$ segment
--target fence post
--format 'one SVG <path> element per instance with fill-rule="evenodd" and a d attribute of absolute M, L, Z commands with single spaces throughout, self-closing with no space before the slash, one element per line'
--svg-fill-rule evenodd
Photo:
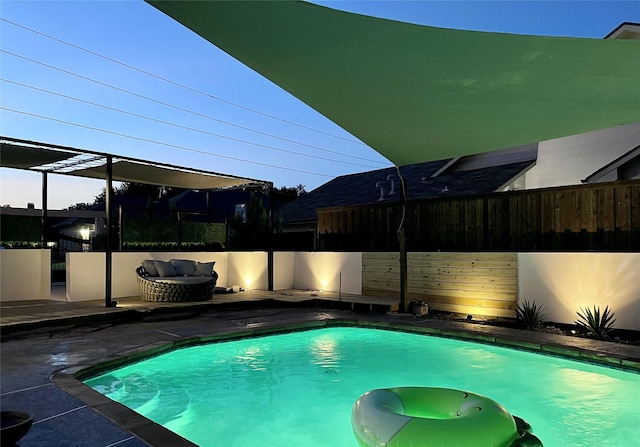
<path fill-rule="evenodd" d="M 267 240 L 268 247 L 267 248 L 267 268 L 268 290 L 273 292 L 274 288 L 274 255 L 273 232 L 273 184 L 269 183 L 267 189 L 268 187 L 268 202 L 269 200 L 268 217 L 269 221 L 268 232 L 269 234 Z"/>
<path fill-rule="evenodd" d="M 400 289 L 401 307 L 403 312 L 408 312 L 407 291 L 408 284 L 407 275 L 407 253 L 405 243 L 405 238 L 404 229 L 400 229 L 398 232 L 399 246 L 399 250 L 400 254 L 399 258 L 400 266 Z"/>
<path fill-rule="evenodd" d="M 178 246 L 178 250 L 181 251 L 182 247 L 182 212 L 178 211 L 177 213 L 178 227 L 178 235 L 177 240 Z"/>
<path fill-rule="evenodd" d="M 105 267 L 105 307 L 114 307 L 117 303 L 112 300 L 112 251 L 113 232 L 114 228 L 112 215 L 113 193 L 113 158 L 111 155 L 107 155 L 106 160 L 106 179 L 105 202 L 105 207 L 106 223 L 105 228 L 106 234 Z"/>
<path fill-rule="evenodd" d="M 124 221 L 123 206 L 119 204 L 118 211 L 118 226 L 119 232 L 118 230 L 119 251 L 123 251 L 124 225 Z"/>
<path fill-rule="evenodd" d="M 48 192 L 48 177 L 46 171 L 42 171 L 42 197 L 41 230 L 41 239 L 42 249 L 47 248 L 47 234 L 48 206 L 47 202 Z"/>
<path fill-rule="evenodd" d="M 404 229 L 407 207 L 407 203 L 405 179 L 402 176 L 399 167 L 396 167 L 398 176 L 400 180 L 400 193 L 399 197 L 400 201 L 399 207 L 400 217 L 400 224 L 397 232 L 399 244 L 400 281 L 400 292 L 401 308 L 403 312 L 408 312 L 407 291 L 408 282 L 407 277 L 407 254 L 405 241 L 406 239 Z"/>

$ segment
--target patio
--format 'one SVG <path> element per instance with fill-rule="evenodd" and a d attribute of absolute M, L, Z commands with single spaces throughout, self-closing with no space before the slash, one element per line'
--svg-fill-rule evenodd
<path fill-rule="evenodd" d="M 640 372 L 640 347 L 573 337 L 426 318 L 405 314 L 379 314 L 354 312 L 306 299 L 284 295 L 281 301 L 257 291 L 241 302 L 185 304 L 145 303 L 141 307 L 129 300 L 123 300 L 121 308 L 104 308 L 101 302 L 68 303 L 52 300 L 23 303 L 2 303 L 0 322 L 4 339 L 1 350 L 2 374 L 1 393 L 3 410 L 25 411 L 34 416 L 34 424 L 23 440 L 22 445 L 55 447 L 72 445 L 83 446 L 189 446 L 194 445 L 152 422 L 82 385 L 72 374 L 90 365 L 136 355 L 166 345 L 182 345 L 205 339 L 222 339 L 240 335 L 256 335 L 308 327 L 321 327 L 340 324 L 385 327 L 496 344 L 613 365 Z"/>

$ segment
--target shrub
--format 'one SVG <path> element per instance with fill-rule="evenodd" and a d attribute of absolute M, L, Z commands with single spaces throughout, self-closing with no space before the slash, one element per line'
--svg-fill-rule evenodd
<path fill-rule="evenodd" d="M 540 326 L 541 324 L 548 315 L 544 310 L 544 305 L 538 306 L 535 302 L 526 300 L 521 304 L 519 303 L 516 310 L 517 318 L 522 324 L 525 329 L 532 330 Z"/>
<path fill-rule="evenodd" d="M 616 320 L 614 318 L 614 313 L 606 306 L 603 312 L 601 314 L 599 306 L 594 306 L 593 311 L 587 307 L 584 310 L 581 306 L 577 314 L 579 319 L 575 321 L 575 324 L 597 338 L 602 339 L 607 338 L 607 334 L 611 331 Z"/>

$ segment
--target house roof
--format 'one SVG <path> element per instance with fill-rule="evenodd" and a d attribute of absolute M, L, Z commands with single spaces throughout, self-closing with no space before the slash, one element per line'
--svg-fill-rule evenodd
<path fill-rule="evenodd" d="M 301 1 L 202 1 L 146 0 L 151 4 L 304 102 L 354 135 L 398 166 L 484 152 L 563 137 L 640 121 L 640 40 L 570 38 L 467 31 L 424 26 L 345 12 Z"/>
<path fill-rule="evenodd" d="M 636 40 L 640 40 L 640 23 L 630 22 L 623 22 L 606 36 L 605 35 L 605 39 L 621 39 Z"/>
<path fill-rule="evenodd" d="M 440 174 L 437 173 L 453 160 L 443 160 L 403 166 L 398 168 L 389 168 L 361 173 L 341 176 L 330 181 L 284 206 L 280 212 L 283 222 L 290 224 L 294 223 L 313 222 L 317 220 L 317 210 L 322 208 L 371 204 L 384 202 L 399 201 L 399 186 L 398 169 L 405 181 L 407 200 L 432 198 L 462 196 L 495 192 L 507 185 L 535 164 L 535 159 L 518 162 L 467 170 L 446 169 Z"/>
<path fill-rule="evenodd" d="M 614 180 L 620 179 L 619 178 L 617 171 L 621 169 L 625 171 L 625 167 L 633 165 L 638 166 L 640 163 L 640 144 L 634 148 L 594 172 L 581 181 L 584 183 L 594 183 L 604 181 L 611 181 L 612 179 L 607 176 L 614 172 Z"/>
<path fill-rule="evenodd" d="M 100 179 L 105 179 L 107 175 L 107 158 L 112 156 L 112 180 L 117 181 L 130 182 L 189 189 L 210 189 L 267 182 L 213 172 L 138 159 L 70 147 L 5 137 L 0 137 L 0 167 L 4 167 Z"/>

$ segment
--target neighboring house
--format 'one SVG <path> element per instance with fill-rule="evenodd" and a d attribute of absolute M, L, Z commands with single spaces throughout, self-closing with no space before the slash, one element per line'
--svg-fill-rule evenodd
<path fill-rule="evenodd" d="M 640 40 L 640 24 L 631 22 L 624 22 L 603 38 L 608 39 L 613 39 L 636 40 Z"/>
<path fill-rule="evenodd" d="M 574 185 L 581 183 L 597 172 L 617 161 L 621 161 L 621 169 L 612 176 L 608 177 L 608 181 L 638 178 L 637 168 L 634 172 L 633 165 L 640 162 L 640 154 L 634 150 L 640 143 L 640 122 L 626 125 L 542 142 L 538 143 L 538 154 L 536 166 L 527 173 L 524 180 L 527 189 Z"/>
<path fill-rule="evenodd" d="M 629 179 L 640 179 L 640 145 L 636 146 L 636 147 L 590 175 L 583 180 L 584 183 L 598 183 Z"/>
<path fill-rule="evenodd" d="M 535 164 L 537 150 L 535 144 L 493 153 L 409 165 L 400 167 L 399 172 L 404 180 L 407 200 L 475 195 L 513 189 L 517 189 L 521 179 Z M 300 197 L 282 208 L 276 218 L 282 220 L 282 233 L 299 233 L 316 234 L 317 210 L 321 208 L 373 204 L 383 202 L 399 201 L 401 184 L 397 168 L 392 167 L 378 170 L 341 176 Z"/>
<path fill-rule="evenodd" d="M 627 125 L 556 139 L 510 149 L 469 156 L 405 166 L 401 167 L 400 171 L 405 181 L 408 200 L 444 197 L 464 196 L 514 190 L 533 189 L 640 178 L 640 122 Z M 285 206 L 275 218 L 281 217 L 283 224 L 283 233 L 307 233 L 305 249 L 313 249 L 317 231 L 317 210 L 321 208 L 372 204 L 384 201 L 398 201 L 399 181 L 395 167 L 344 176 L 334 179 Z"/>
<path fill-rule="evenodd" d="M 91 245 L 91 239 L 97 234 L 104 232 L 104 218 L 98 218 L 94 219 L 88 218 L 83 218 L 71 217 L 58 224 L 50 226 L 52 230 L 57 233 L 57 252 L 59 257 L 63 256 L 65 252 L 90 251 Z"/>
<path fill-rule="evenodd" d="M 69 217 L 57 223 L 50 223 L 51 235 L 52 239 L 56 233 L 57 251 L 59 256 L 63 256 L 65 252 L 86 251 L 91 251 L 91 241 L 97 235 L 104 233 L 105 229 L 105 202 L 100 202 L 83 211 L 68 211 Z M 139 196 L 119 195 L 114 195 L 113 199 L 114 207 L 116 211 L 121 207 L 127 211 L 127 215 L 139 217 L 143 215 L 145 206 L 147 206 L 149 202 L 147 198 Z M 91 217 L 90 214 L 97 214 L 98 217 Z M 79 214 L 87 214 L 87 216 L 79 216 Z M 164 214 L 167 214 L 165 205 Z"/>
<path fill-rule="evenodd" d="M 98 212 L 90 210 L 49 210 L 47 216 L 47 224 L 46 241 L 47 247 L 52 249 L 52 256 L 53 260 L 64 259 L 64 254 L 68 251 L 85 251 L 89 250 L 91 238 L 104 231 L 104 212 Z M 39 243 L 42 239 L 42 209 L 36 209 L 30 204 L 27 209 L 23 208 L 2 207 L 0 213 L 2 220 L 0 227 L 0 238 L 3 242 L 11 244 L 16 243 L 20 244 Z"/>

